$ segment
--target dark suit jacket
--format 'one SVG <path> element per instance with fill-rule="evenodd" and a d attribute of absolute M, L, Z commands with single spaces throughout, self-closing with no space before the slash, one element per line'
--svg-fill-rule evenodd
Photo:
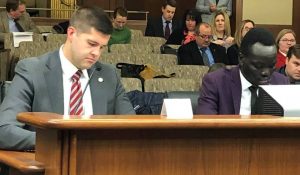
<path fill-rule="evenodd" d="M 185 45 L 182 45 L 178 50 L 178 64 L 181 65 L 204 65 L 202 56 L 200 52 L 197 44 L 196 41 L 191 41 L 191 42 Z M 214 58 L 215 63 L 221 63 L 228 64 L 226 52 L 226 49 L 223 47 L 213 43 L 210 43 L 209 47 L 211 51 Z"/>
<path fill-rule="evenodd" d="M 239 57 L 238 59 L 239 52 L 239 48 L 237 44 L 235 44 L 231 45 L 227 50 L 228 62 L 229 65 L 235 65 L 239 64 Z"/>
<path fill-rule="evenodd" d="M 202 86 L 200 94 L 198 101 L 197 113 L 200 114 L 239 114 L 240 109 L 241 97 L 242 90 L 241 83 L 240 75 L 238 66 L 231 68 L 222 68 L 214 72 L 209 73 L 205 75 L 202 82 Z M 270 84 L 289 84 L 287 78 L 277 72 L 274 72 L 271 77 Z"/>
<path fill-rule="evenodd" d="M 64 114 L 64 104 L 63 81 L 61 65 L 59 57 L 59 50 L 45 54 L 36 58 L 30 58 L 22 60 L 18 63 L 15 69 L 16 74 L 10 86 L 3 102 L 0 107 L 0 149 L 33 149 L 35 142 L 35 134 L 30 127 L 16 120 L 16 115 L 20 112 L 51 112 L 60 114 Z M 97 62 L 88 70 L 89 74 L 96 68 L 100 68 L 102 70 L 96 70 L 93 75 L 90 82 L 90 87 L 93 110 L 94 115 L 101 114 L 133 114 L 135 113 L 131 104 L 120 81 L 120 79 L 115 68 L 111 65 L 104 64 Z M 104 81 L 99 83 L 98 79 L 100 76 Z"/>
<path fill-rule="evenodd" d="M 163 17 L 158 17 L 160 18 L 150 18 L 148 19 L 146 28 L 145 32 L 145 36 L 163 37 L 164 37 L 163 23 L 162 18 Z M 179 27 L 179 23 L 174 19 L 172 21 L 172 31 L 173 31 Z"/>

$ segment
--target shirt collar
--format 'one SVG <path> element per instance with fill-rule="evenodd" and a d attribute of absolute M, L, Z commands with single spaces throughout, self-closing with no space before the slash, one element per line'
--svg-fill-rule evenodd
<path fill-rule="evenodd" d="M 282 55 L 286 57 L 287 55 L 288 54 L 281 52 L 283 51 L 278 50 Z"/>
<path fill-rule="evenodd" d="M 69 80 L 71 80 L 71 78 L 78 70 L 79 69 L 75 67 L 65 56 L 63 52 L 63 46 L 65 45 L 62 45 L 59 50 L 59 54 L 62 68 L 62 71 L 65 76 L 68 77 Z M 82 69 L 83 75 L 83 77 L 88 77 L 88 74 L 86 69 L 84 69 L 83 71 Z"/>
<path fill-rule="evenodd" d="M 162 21 L 164 25 L 166 21 L 167 21 L 162 15 Z M 172 24 L 172 20 L 171 19 L 169 24 Z"/>
<path fill-rule="evenodd" d="M 243 76 L 243 75 L 239 69 L 240 77 L 241 81 L 242 91 L 249 90 L 248 88 L 251 86 L 253 85 Z"/>

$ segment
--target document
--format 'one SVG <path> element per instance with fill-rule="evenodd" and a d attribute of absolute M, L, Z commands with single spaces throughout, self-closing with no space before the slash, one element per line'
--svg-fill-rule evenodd
<path fill-rule="evenodd" d="M 19 47 L 19 43 L 23 41 L 33 41 L 33 32 L 13 32 L 13 39 L 14 47 Z"/>

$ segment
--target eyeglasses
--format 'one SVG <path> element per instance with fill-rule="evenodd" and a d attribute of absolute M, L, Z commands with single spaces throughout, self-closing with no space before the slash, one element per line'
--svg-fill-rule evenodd
<path fill-rule="evenodd" d="M 203 39 L 208 39 L 210 40 L 214 37 L 211 35 L 203 35 L 199 34 L 197 35 Z"/>
<path fill-rule="evenodd" d="M 283 39 L 279 41 L 281 41 L 286 43 L 290 42 L 293 43 L 297 42 L 293 39 L 288 40 L 290 39 Z"/>

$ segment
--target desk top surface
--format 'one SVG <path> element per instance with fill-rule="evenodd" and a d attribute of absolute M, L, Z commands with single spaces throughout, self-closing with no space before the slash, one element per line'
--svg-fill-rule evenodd
<path fill-rule="evenodd" d="M 191 128 L 263 128 L 300 128 L 300 118 L 296 117 L 285 118 L 281 117 L 264 115 L 249 116 L 231 115 L 195 115 L 193 119 L 166 119 L 158 115 L 104 115 L 82 116 L 68 116 L 51 113 L 37 112 L 25 112 L 18 115 L 18 120 L 27 124 L 40 128 L 67 129 L 124 129 L 155 128 Z"/>

